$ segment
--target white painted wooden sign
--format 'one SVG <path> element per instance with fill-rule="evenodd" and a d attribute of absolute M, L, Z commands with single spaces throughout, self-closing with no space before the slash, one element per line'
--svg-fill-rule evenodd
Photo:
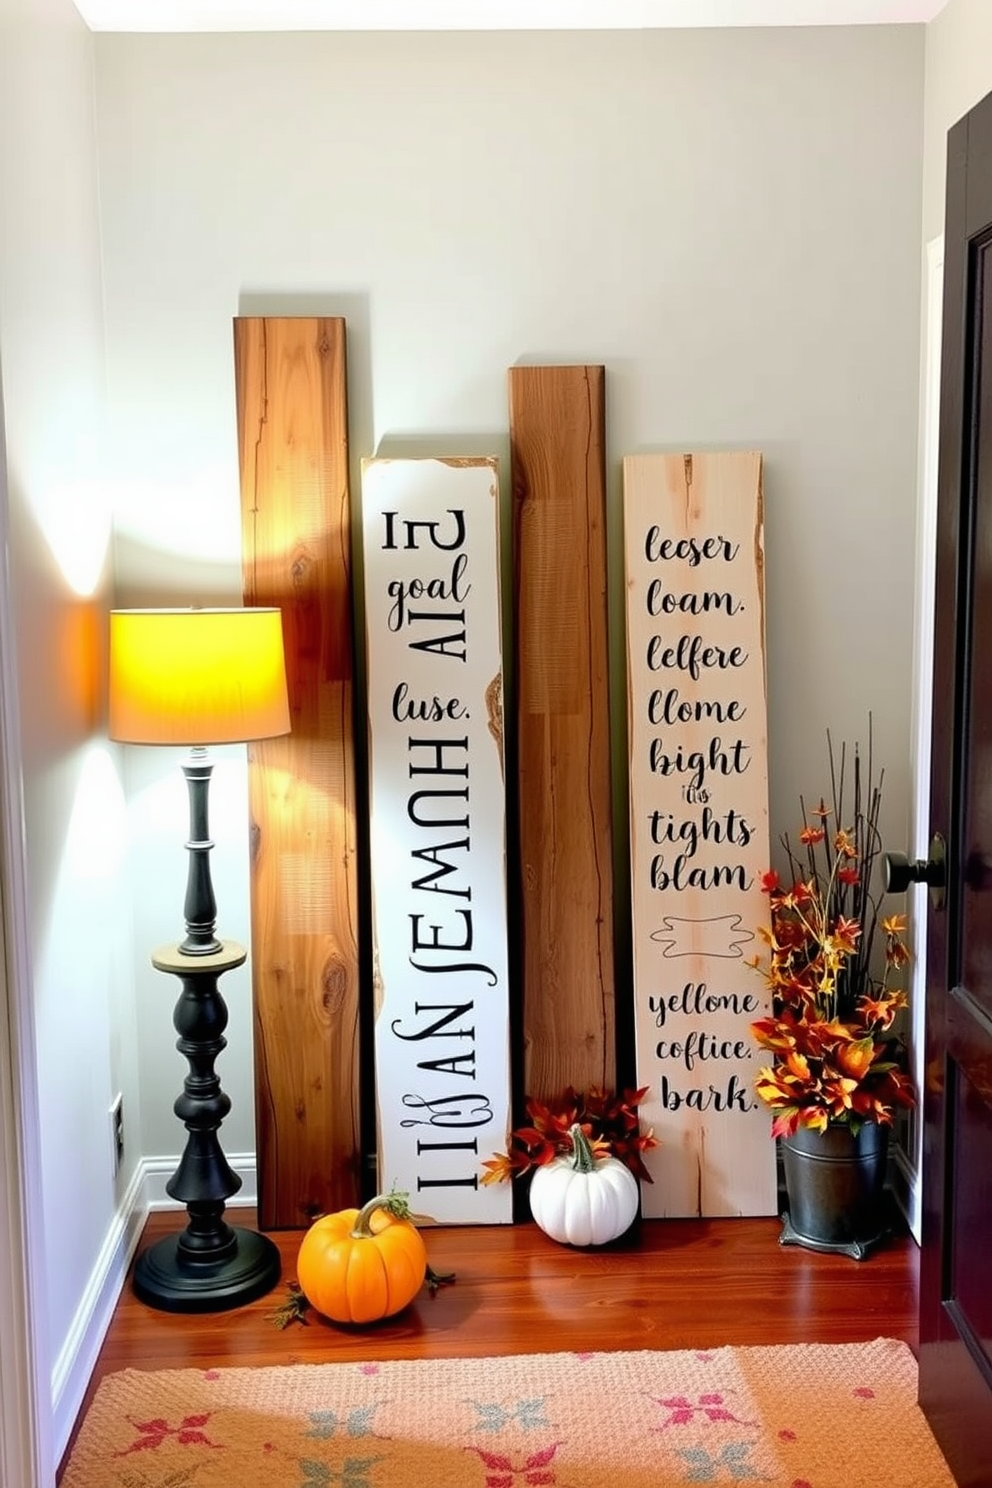
<path fill-rule="evenodd" d="M 375 1053 L 380 1187 L 407 1190 L 414 1212 L 444 1223 L 511 1223 L 511 1185 L 481 1186 L 481 1160 L 506 1147 L 510 1123 L 510 1082 L 498 478 L 496 460 L 374 459 L 363 463 L 362 488 L 368 683 L 373 931 L 376 969 Z"/>
<path fill-rule="evenodd" d="M 650 1088 L 640 1114 L 661 1144 L 644 1156 L 654 1183 L 642 1185 L 642 1209 L 647 1218 L 771 1214 L 776 1210 L 775 1152 L 768 1113 L 752 1092 L 758 1052 L 747 1033 L 750 1022 L 771 1010 L 765 984 L 744 959 L 763 949 L 755 930 L 769 918 L 760 878 L 769 865 L 761 456 L 755 452 L 696 455 L 637 455 L 624 459 L 624 485 L 633 950 L 637 1083 Z"/>

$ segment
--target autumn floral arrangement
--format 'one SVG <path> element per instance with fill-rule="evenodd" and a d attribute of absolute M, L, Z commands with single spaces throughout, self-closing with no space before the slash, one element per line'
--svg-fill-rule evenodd
<path fill-rule="evenodd" d="M 596 1158 L 610 1156 L 620 1161 L 638 1178 L 648 1182 L 652 1180 L 640 1154 L 658 1145 L 652 1131 L 641 1132 L 637 1108 L 647 1093 L 647 1087 L 624 1091 L 621 1096 L 597 1087 L 580 1094 L 569 1086 L 560 1097 L 544 1103 L 531 1099 L 525 1103 L 529 1122 L 511 1131 L 508 1153 L 499 1153 L 483 1162 L 484 1174 L 481 1181 L 484 1185 L 509 1180 L 549 1164 L 559 1156 L 570 1154 L 573 1149 L 572 1128 L 579 1125 Z"/>
<path fill-rule="evenodd" d="M 845 812 L 846 747 L 836 756 L 828 733 L 831 796 L 808 811 L 801 798 L 802 827 L 797 847 L 786 835 L 782 840 L 788 865 L 787 883 L 773 870 L 762 877 L 770 908 L 770 926 L 758 929 L 768 951 L 750 962 L 764 977 L 772 996 L 772 1016 L 751 1023 L 751 1033 L 760 1047 L 773 1055 L 773 1062 L 759 1071 L 755 1091 L 773 1112 L 772 1137 L 791 1136 L 801 1127 L 824 1131 L 829 1126 L 847 1126 L 856 1134 L 865 1123 L 892 1125 L 895 1109 L 916 1104 L 912 1082 L 906 1072 L 906 1052 L 894 1028 L 899 1012 L 907 1006 L 907 993 L 895 983 L 911 958 L 904 939 L 906 923 L 902 914 L 881 918 L 873 881 L 880 844 L 879 822 L 882 776 L 874 782 L 870 739 L 867 761 L 853 748 L 852 810 Z"/>

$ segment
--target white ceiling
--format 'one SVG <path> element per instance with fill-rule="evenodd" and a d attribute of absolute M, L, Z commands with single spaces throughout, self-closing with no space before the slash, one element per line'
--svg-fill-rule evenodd
<path fill-rule="evenodd" d="M 931 21 L 948 0 L 74 0 L 91 30 L 179 32 L 244 30 L 517 30 L 824 25 L 916 23 Z"/>

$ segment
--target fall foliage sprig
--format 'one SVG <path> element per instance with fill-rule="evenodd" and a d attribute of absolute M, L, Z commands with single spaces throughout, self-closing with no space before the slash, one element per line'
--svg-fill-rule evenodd
<path fill-rule="evenodd" d="M 767 956 L 749 962 L 762 974 L 772 995 L 772 1016 L 755 1021 L 750 1030 L 758 1045 L 774 1054 L 773 1063 L 759 1070 L 754 1090 L 773 1112 L 772 1137 L 790 1136 L 801 1126 L 823 1131 L 830 1124 L 850 1126 L 855 1132 L 866 1122 L 891 1125 L 895 1107 L 915 1104 L 913 1086 L 905 1071 L 905 1053 L 892 1028 L 898 1013 L 907 1006 L 907 993 L 892 980 L 911 958 L 903 937 L 907 926 L 904 915 L 880 916 L 871 878 L 880 842 L 878 823 L 882 781 L 873 782 L 870 744 L 866 777 L 856 748 L 853 767 L 854 799 L 851 817 L 844 817 L 844 750 L 838 768 L 828 734 L 832 799 L 804 812 L 798 851 L 784 838 L 792 883 L 784 884 L 775 870 L 764 874 L 761 885 L 769 900 L 771 924 L 758 930 L 767 945 Z M 879 930 L 884 938 L 884 949 L 874 944 Z"/>
<path fill-rule="evenodd" d="M 485 1185 L 512 1179 L 551 1162 L 555 1157 L 572 1151 L 570 1128 L 577 1123 L 589 1141 L 595 1156 L 611 1156 L 621 1161 L 642 1181 L 653 1181 L 640 1154 L 658 1145 L 652 1131 L 641 1131 L 637 1108 L 647 1094 L 648 1087 L 616 1093 L 592 1086 L 587 1092 L 578 1093 L 570 1085 L 558 1098 L 545 1102 L 528 1099 L 525 1107 L 530 1122 L 511 1131 L 507 1153 L 499 1153 L 481 1164 L 486 1171 L 480 1181 Z"/>

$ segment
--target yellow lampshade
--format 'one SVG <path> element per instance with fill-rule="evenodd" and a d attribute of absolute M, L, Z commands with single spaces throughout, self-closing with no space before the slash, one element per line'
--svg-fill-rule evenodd
<path fill-rule="evenodd" d="M 109 736 L 120 742 L 198 746 L 245 741 L 284 734 L 290 731 L 281 613 L 277 607 L 114 610 L 110 612 Z"/>

